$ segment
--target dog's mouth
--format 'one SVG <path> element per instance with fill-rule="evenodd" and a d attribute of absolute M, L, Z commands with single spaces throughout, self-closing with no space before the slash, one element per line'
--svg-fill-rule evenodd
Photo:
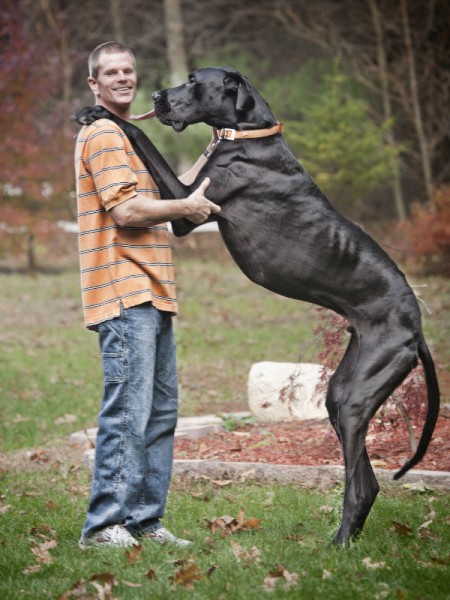
<path fill-rule="evenodd" d="M 181 132 L 190 124 L 186 120 L 182 119 L 175 119 L 171 116 L 169 112 L 159 109 L 157 105 L 155 105 L 155 114 L 159 121 L 164 125 L 170 126 L 177 132 Z"/>
<path fill-rule="evenodd" d="M 189 124 L 186 120 L 178 120 L 174 119 L 169 116 L 169 111 L 163 109 L 156 104 L 155 104 L 154 108 L 147 112 L 139 115 L 131 115 L 129 119 L 136 120 L 144 120 L 153 118 L 157 117 L 160 122 L 165 125 L 172 126 L 176 132 L 180 132 L 184 130 Z"/>
<path fill-rule="evenodd" d="M 189 124 L 185 121 L 177 121 L 173 120 L 167 123 L 167 124 L 172 126 L 173 129 L 177 132 L 182 132 L 188 125 Z"/>

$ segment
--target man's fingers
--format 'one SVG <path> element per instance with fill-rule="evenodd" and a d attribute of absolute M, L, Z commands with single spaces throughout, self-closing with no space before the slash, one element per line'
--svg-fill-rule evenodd
<path fill-rule="evenodd" d="M 210 204 L 211 212 L 213 213 L 217 213 L 221 211 L 221 207 L 220 206 L 216 204 L 211 202 Z"/>
<path fill-rule="evenodd" d="M 203 195 L 205 191 L 206 191 L 209 186 L 211 182 L 210 178 L 208 177 L 206 177 L 197 189 L 197 191 L 201 192 Z"/>

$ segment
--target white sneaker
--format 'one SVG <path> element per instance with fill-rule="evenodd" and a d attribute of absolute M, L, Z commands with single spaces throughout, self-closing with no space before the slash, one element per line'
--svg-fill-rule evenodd
<path fill-rule="evenodd" d="M 80 539 L 79 544 L 80 548 L 85 549 L 92 546 L 97 547 L 104 546 L 123 547 L 127 547 L 140 544 L 122 525 L 114 525 L 98 530 L 88 537 Z"/>
<path fill-rule="evenodd" d="M 139 537 L 145 540 L 147 539 L 154 541 L 159 544 L 170 544 L 175 545 L 181 547 L 185 547 L 193 544 L 190 541 L 178 538 L 165 528 L 162 527 L 152 532 L 145 532 Z"/>

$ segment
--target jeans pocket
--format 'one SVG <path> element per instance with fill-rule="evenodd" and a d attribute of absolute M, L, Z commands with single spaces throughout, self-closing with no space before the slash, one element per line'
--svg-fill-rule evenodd
<path fill-rule="evenodd" d="M 102 357 L 104 380 L 106 382 L 122 382 L 126 381 L 128 377 L 127 350 L 125 340 L 121 326 L 120 319 L 112 319 L 114 320 L 104 322 L 99 325 L 99 339 Z"/>

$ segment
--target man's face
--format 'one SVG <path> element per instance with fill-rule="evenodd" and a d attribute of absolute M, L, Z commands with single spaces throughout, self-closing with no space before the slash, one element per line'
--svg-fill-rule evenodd
<path fill-rule="evenodd" d="M 129 116 L 130 106 L 136 95 L 137 76 L 133 59 L 128 52 L 108 53 L 102 52 L 100 56 L 97 78 L 89 77 L 88 83 L 96 98 L 96 102 L 108 109 L 119 117 L 125 118 Z"/>

